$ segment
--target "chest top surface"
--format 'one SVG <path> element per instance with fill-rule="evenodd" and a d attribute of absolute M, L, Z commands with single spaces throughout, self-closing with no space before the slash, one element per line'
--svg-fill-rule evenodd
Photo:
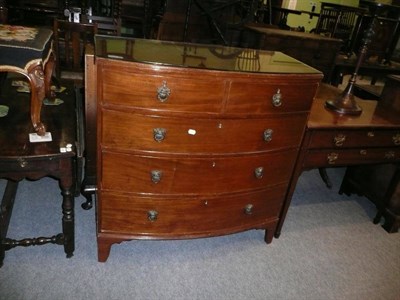
<path fill-rule="evenodd" d="M 269 51 L 241 48 L 227 47 L 216 45 L 193 44 L 153 40 L 135 39 L 98 35 L 95 37 L 96 53 L 97 57 L 126 61 L 136 62 L 154 65 L 175 67 L 193 69 L 204 69 L 231 72 L 236 72 L 266 74 L 313 74 L 318 75 L 323 73 L 289 56 L 277 51 Z"/>

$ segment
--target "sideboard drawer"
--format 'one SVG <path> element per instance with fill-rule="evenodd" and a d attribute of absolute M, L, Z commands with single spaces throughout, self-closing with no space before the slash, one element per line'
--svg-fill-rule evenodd
<path fill-rule="evenodd" d="M 223 98 L 225 91 L 225 82 L 222 80 L 206 80 L 172 76 L 160 72 L 156 75 L 135 74 L 134 72 L 129 72 L 109 71 L 105 68 L 103 71 L 102 92 L 102 100 L 104 104 L 109 104 L 127 106 L 142 109 L 149 109 L 159 111 L 192 112 L 205 112 L 218 113 L 222 110 Z M 133 94 L 132 86 L 137 87 Z"/>
<path fill-rule="evenodd" d="M 203 157 L 174 156 L 136 155 L 102 151 L 101 189 L 106 190 L 112 190 L 141 193 L 162 194 L 201 194 L 224 193 L 235 191 L 241 191 L 253 189 L 259 189 L 289 181 L 296 157 L 297 149 L 292 150 L 254 155 L 223 156 Z"/>
<path fill-rule="evenodd" d="M 359 148 L 357 149 L 340 149 L 336 150 L 332 149 L 322 150 L 312 150 L 308 151 L 304 159 L 303 166 L 304 168 L 311 167 L 316 168 L 314 167 L 319 166 L 324 167 L 328 165 L 334 166 L 349 165 L 365 164 L 372 163 L 382 163 L 382 161 L 389 162 L 400 162 L 400 149 L 394 151 L 393 148 L 369 148 L 363 149 Z"/>
<path fill-rule="evenodd" d="M 324 131 L 320 130 L 313 132 L 310 141 L 308 148 L 312 149 L 315 148 L 338 148 L 371 147 L 385 147 L 400 146 L 400 131 L 396 130 L 349 130 Z"/>
<path fill-rule="evenodd" d="M 282 204 L 281 200 L 285 193 L 285 185 L 257 192 L 229 195 L 221 197 L 193 197 L 189 198 L 181 197 L 170 198 L 166 197 L 142 197 L 135 195 L 126 195 L 117 193 L 103 192 L 100 199 L 101 203 L 99 214 L 101 232 L 118 233 L 137 236 L 158 237 L 176 237 L 181 236 L 187 238 L 194 236 L 201 236 L 225 234 L 263 226 L 268 222 L 276 221 Z"/>
<path fill-rule="evenodd" d="M 202 119 L 165 117 L 146 115 L 110 110 L 102 110 L 102 136 L 103 146 L 127 151 L 131 149 L 181 153 L 223 153 L 254 152 L 299 147 L 304 129 L 303 125 L 307 119 L 307 114 L 303 113 L 259 119 Z"/>

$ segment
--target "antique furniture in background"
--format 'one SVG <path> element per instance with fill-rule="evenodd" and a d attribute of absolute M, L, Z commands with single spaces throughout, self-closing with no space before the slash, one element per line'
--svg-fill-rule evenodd
<path fill-rule="evenodd" d="M 122 22 L 120 17 L 107 17 L 92 15 L 85 15 L 84 18 L 86 23 L 92 23 L 97 25 L 97 34 L 117 35 L 121 35 L 121 26 Z"/>
<path fill-rule="evenodd" d="M 313 104 L 307 126 L 306 132 L 301 147 L 301 151 L 295 169 L 293 177 L 279 221 L 276 232 L 275 237 L 279 237 L 283 224 L 298 178 L 303 171 L 316 168 L 342 167 L 344 166 L 395 163 L 400 163 L 400 120 L 398 116 L 399 112 L 389 108 L 377 101 L 373 101 L 356 99 L 362 110 L 361 115 L 355 116 L 341 115 L 325 109 L 325 101 L 334 97 L 341 93 L 341 90 L 329 85 L 321 84 Z"/>
<path fill-rule="evenodd" d="M 29 143 L 29 134 L 33 129 L 29 117 L 30 113 L 29 108 L 26 104 L 29 100 L 29 95 L 25 93 L 18 93 L 15 87 L 11 88 L 11 81 L 7 80 L 0 98 L 0 104 L 9 107 L 8 114 L 0 116 L 0 178 L 8 181 L 2 200 L 0 214 L 0 265 L 2 265 L 5 255 L 5 251 L 18 246 L 30 246 L 51 243 L 63 246 L 67 257 L 72 257 L 74 250 L 74 195 L 79 187 L 76 179 L 78 171 L 75 166 L 76 155 L 79 151 L 77 142 L 75 104 L 73 97 L 62 97 L 64 103 L 60 105 L 45 106 L 42 112 L 42 118 L 51 130 L 52 141 Z M 61 233 L 48 237 L 28 238 L 17 240 L 7 235 L 9 224 L 13 209 L 14 200 L 18 202 L 18 194 L 16 194 L 18 182 L 24 179 L 36 180 L 48 176 L 54 178 L 59 182 L 62 198 L 62 229 Z M 43 224 L 42 220 L 30 219 L 36 224 Z M 38 207 L 44 207 L 44 203 L 37 203 Z M 22 77 L 12 77 L 20 81 Z M 14 220 L 12 224 L 16 224 L 18 220 Z M 29 213 L 26 218 L 30 218 Z M 49 210 L 48 214 L 53 213 Z"/>
<path fill-rule="evenodd" d="M 4 0 L 0 0 L 0 24 L 7 24 L 8 22 L 8 10 L 6 2 Z"/>
<path fill-rule="evenodd" d="M 344 5 L 321 2 L 321 9 L 315 31 L 316 34 L 323 34 L 327 36 L 337 38 L 343 40 L 343 46 L 341 50 L 345 53 L 353 54 L 355 38 L 359 33 L 361 21 L 363 16 L 367 11 L 366 9 Z"/>
<path fill-rule="evenodd" d="M 371 78 L 371 84 L 375 84 L 378 80 L 382 80 L 391 74 L 396 75 L 400 75 L 400 63 L 394 62 L 389 63 L 391 64 L 383 64 L 373 60 L 371 61 L 365 61 L 360 67 L 358 71 L 358 75 L 362 76 L 366 76 Z M 334 67 L 330 82 L 333 86 L 338 86 L 342 83 L 344 75 L 348 75 L 353 73 L 358 58 L 354 56 L 349 58 L 343 55 L 338 55 L 334 64 Z"/>
<path fill-rule="evenodd" d="M 390 5 L 368 0 L 360 0 L 360 7 L 366 8 L 369 12 L 369 14 L 364 15 L 361 22 L 359 33 L 355 39 L 355 49 L 358 49 L 362 44 L 363 33 L 365 29 L 369 27 L 372 18 L 376 16 L 378 21 L 374 29 L 375 33 L 374 38 L 369 46 L 369 50 L 366 58 L 376 58 L 377 62 L 385 64 L 390 64 L 394 49 L 396 48 L 400 35 L 400 6 Z"/>
<path fill-rule="evenodd" d="M 96 56 L 86 56 L 86 108 L 88 127 L 87 144 L 97 144 L 97 162 L 91 158 L 88 168 L 97 172 L 97 235 L 99 261 L 107 261 L 112 244 L 131 239 L 180 239 L 216 236 L 253 229 L 265 229 L 265 242 L 271 242 L 289 183 L 312 102 L 322 76 L 320 72 L 282 53 L 257 50 L 145 40 L 133 40 L 114 37 L 96 36 L 96 43 L 118 44 L 133 43 L 131 60 L 101 52 L 108 47 L 96 48 Z M 97 120 L 97 142 L 95 133 L 94 116 Z M 243 59 L 250 59 L 252 63 L 244 64 Z M 89 157 L 96 155 L 85 149 Z M 95 176 L 86 171 L 85 176 Z"/>
<path fill-rule="evenodd" d="M 385 221 L 383 226 L 385 230 L 391 233 L 398 232 L 400 225 L 400 170 L 398 164 L 384 164 L 382 165 L 354 166 L 348 167 L 346 172 L 340 189 L 340 193 L 350 194 L 355 193 L 364 195 L 376 205 L 378 212 L 373 222 L 378 223 L 383 215 Z M 379 106 L 385 107 L 385 109 L 392 111 L 396 114 L 400 114 L 400 76 L 388 76 L 383 89 L 380 95 Z M 393 142 L 400 146 L 400 133 L 393 136 Z"/>
<path fill-rule="evenodd" d="M 244 47 L 274 51 L 280 51 L 297 59 L 319 70 L 324 73 L 324 82 L 330 82 L 331 74 L 335 65 L 335 61 L 336 57 L 339 52 L 342 45 L 342 39 L 331 38 L 309 33 L 292 31 L 270 28 L 260 25 L 248 25 L 242 37 L 241 46 Z"/>
<path fill-rule="evenodd" d="M 61 17 L 67 1 L 61 0 L 13 0 L 11 1 L 7 1 L 7 4 L 9 12 L 9 23 L 27 26 L 45 26 L 51 28 L 53 18 Z"/>
<path fill-rule="evenodd" d="M 50 85 L 54 64 L 54 58 L 52 46 L 52 31 L 44 28 L 34 28 L 18 26 L 4 25 L 0 25 L 0 72 L 14 72 L 24 75 L 29 81 L 30 92 L 31 120 L 35 131 L 40 135 L 44 135 L 46 129 L 45 125 L 41 122 L 41 112 L 42 102 L 46 96 L 49 99 L 53 97 Z"/>
<path fill-rule="evenodd" d="M 83 81 L 84 61 L 84 51 L 88 44 L 94 44 L 94 35 L 97 34 L 98 26 L 97 22 L 91 23 L 76 23 L 58 19 L 54 19 L 53 27 L 54 37 L 54 48 L 56 56 L 56 76 L 59 82 L 62 79 L 71 79 L 81 81 Z"/>

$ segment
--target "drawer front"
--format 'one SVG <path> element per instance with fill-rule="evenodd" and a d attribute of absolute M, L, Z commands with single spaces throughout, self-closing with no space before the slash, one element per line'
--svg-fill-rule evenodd
<path fill-rule="evenodd" d="M 106 104 L 121 105 L 144 109 L 153 109 L 159 111 L 192 112 L 210 112 L 219 113 L 222 108 L 223 98 L 225 90 L 225 82 L 222 80 L 204 80 L 192 78 L 184 78 L 159 75 L 153 75 L 135 74 L 134 71 L 130 72 L 118 72 L 114 71 L 108 72 L 106 68 L 102 74 L 102 101 Z"/>
<path fill-rule="evenodd" d="M 153 156 L 131 155 L 104 151 L 101 158 L 102 164 L 100 185 L 102 189 L 141 193 L 160 194 L 201 194 L 224 193 L 264 188 L 268 186 L 288 182 L 294 165 L 297 150 L 291 150 L 278 153 L 268 153 L 260 155 L 236 156 L 197 157 L 179 156 Z"/>
<path fill-rule="evenodd" d="M 46 157 L 32 158 L 33 157 L 27 158 L 21 157 L 13 159 L 3 159 L 0 163 L 0 173 L 5 173 L 9 174 L 13 173 L 17 174 L 17 173 L 21 172 L 21 174 L 26 174 L 29 172 L 35 172 L 51 174 L 51 172 L 56 172 L 62 168 L 60 160 L 63 158 L 58 158 L 53 156 L 53 157 L 44 158 Z M 67 155 L 72 157 L 68 158 L 73 160 L 72 155 Z M 63 159 L 66 160 L 65 156 Z"/>
<path fill-rule="evenodd" d="M 232 82 L 229 93 L 229 97 L 226 109 L 226 113 L 243 113 L 248 112 L 264 114 L 265 113 L 290 112 L 303 111 L 309 111 L 318 86 L 317 83 L 304 82 L 301 84 L 293 82 L 262 81 L 256 81 L 244 83 L 239 81 Z"/>
<path fill-rule="evenodd" d="M 225 153 L 248 152 L 257 152 L 269 150 L 299 147 L 307 118 L 307 113 L 288 115 L 266 119 L 216 119 L 168 118 L 156 116 L 145 116 L 140 114 L 108 110 L 103 110 L 102 146 L 126 150 L 137 150 L 158 151 L 180 153 Z"/>
<path fill-rule="evenodd" d="M 356 149 L 338 150 L 334 149 L 324 150 L 309 150 L 303 162 L 303 168 L 313 168 L 327 166 L 325 167 L 333 166 L 352 165 L 372 163 L 384 163 L 385 161 L 388 163 L 400 161 L 400 149 L 386 148 L 372 148 L 368 149 Z"/>
<path fill-rule="evenodd" d="M 400 130 L 337 130 L 333 131 L 321 131 L 313 132 L 310 141 L 308 148 L 312 149 L 315 148 L 335 148 L 339 149 L 342 148 L 381 147 L 387 147 L 400 146 Z"/>
<path fill-rule="evenodd" d="M 99 228 L 100 232 L 110 232 L 147 237 L 151 236 L 156 237 L 189 237 L 226 234 L 253 228 L 260 228 L 268 222 L 277 221 L 285 193 L 285 186 L 280 186 L 273 189 L 221 197 L 200 197 L 190 198 L 180 197 L 174 198 L 142 197 L 135 195 L 126 195 L 104 192 L 100 193 Z"/>

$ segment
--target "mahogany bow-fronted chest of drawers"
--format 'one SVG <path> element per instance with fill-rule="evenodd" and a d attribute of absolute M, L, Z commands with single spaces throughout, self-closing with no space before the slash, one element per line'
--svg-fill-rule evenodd
<path fill-rule="evenodd" d="M 97 131 L 97 236 L 99 261 L 107 261 L 112 244 L 131 239 L 178 239 L 217 236 L 253 229 L 265 229 L 265 242 L 272 241 L 302 139 L 312 102 L 322 76 L 320 72 L 282 53 L 144 40 L 134 40 L 97 36 L 95 57 L 87 55 L 87 110 L 96 109 Z"/>

